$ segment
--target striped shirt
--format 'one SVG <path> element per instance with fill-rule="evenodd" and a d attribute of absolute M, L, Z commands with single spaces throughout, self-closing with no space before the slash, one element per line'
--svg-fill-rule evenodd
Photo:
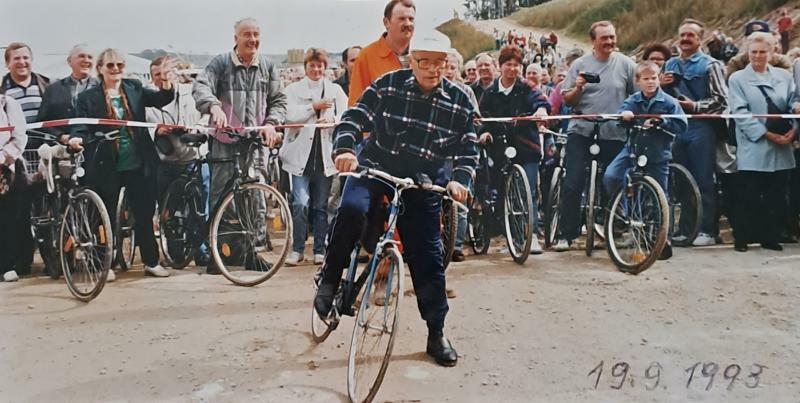
<path fill-rule="evenodd" d="M 9 85 L 6 90 L 5 95 L 15 99 L 21 106 L 27 123 L 31 123 L 36 121 L 38 113 L 42 100 L 42 94 L 38 85 L 37 77 L 32 74 L 30 83 L 28 87 L 23 87 L 11 80 L 9 80 Z"/>
<path fill-rule="evenodd" d="M 453 179 L 465 185 L 469 184 L 478 160 L 477 140 L 473 120 L 476 115 L 468 96 L 446 79 L 428 95 L 424 95 L 419 88 L 411 70 L 399 70 L 384 75 L 372 83 L 353 106 L 343 114 L 341 122 L 334 131 L 334 155 L 348 152 L 355 153 L 356 145 L 363 141 L 363 132 L 371 132 L 359 157 L 360 164 L 380 168 L 395 176 L 406 176 L 421 172 L 437 176 L 445 161 L 453 160 Z"/>

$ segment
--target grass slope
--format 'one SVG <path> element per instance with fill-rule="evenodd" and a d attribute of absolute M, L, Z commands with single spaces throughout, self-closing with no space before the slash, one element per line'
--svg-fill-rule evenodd
<path fill-rule="evenodd" d="M 464 58 L 464 60 L 470 59 L 482 51 L 494 50 L 494 40 L 491 35 L 479 31 L 464 21 L 457 19 L 452 19 L 435 28 L 450 38 L 452 47 L 458 50 Z"/>

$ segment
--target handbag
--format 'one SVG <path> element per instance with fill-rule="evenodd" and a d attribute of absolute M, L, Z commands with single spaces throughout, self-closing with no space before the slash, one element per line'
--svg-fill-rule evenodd
<path fill-rule="evenodd" d="M 789 132 L 793 127 L 793 119 L 775 118 L 766 120 L 766 127 L 769 132 L 779 135 L 783 135 Z M 768 114 L 773 115 L 777 115 L 785 113 L 779 108 L 778 108 L 767 94 L 763 86 L 756 87 L 761 91 L 766 101 Z"/>

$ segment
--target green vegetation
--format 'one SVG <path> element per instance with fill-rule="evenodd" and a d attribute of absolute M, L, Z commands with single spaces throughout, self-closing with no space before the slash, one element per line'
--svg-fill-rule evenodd
<path fill-rule="evenodd" d="M 494 40 L 492 36 L 477 30 L 469 24 L 457 19 L 452 19 L 435 28 L 450 38 L 452 47 L 458 50 L 464 58 L 464 60 L 470 59 L 479 53 L 486 51 L 493 50 L 495 45 Z"/>
<path fill-rule="evenodd" d="M 580 38 L 588 38 L 588 29 L 592 22 L 605 19 L 613 21 L 617 27 L 620 49 L 631 50 L 644 43 L 671 38 L 675 35 L 679 23 L 685 18 L 691 17 L 705 22 L 710 27 L 721 27 L 728 30 L 728 34 L 738 35 L 741 24 L 745 20 L 762 15 L 782 6 L 798 2 L 781 0 L 619 0 L 554 0 L 544 4 L 517 12 L 510 17 L 522 25 L 540 28 L 548 28 L 565 31 L 570 35 Z"/>

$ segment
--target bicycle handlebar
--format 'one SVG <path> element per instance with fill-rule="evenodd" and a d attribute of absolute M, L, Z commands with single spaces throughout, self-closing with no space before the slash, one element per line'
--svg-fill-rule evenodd
<path fill-rule="evenodd" d="M 363 166 L 359 166 L 356 172 L 340 172 L 339 175 L 360 178 L 366 177 L 369 178 L 378 178 L 390 183 L 401 189 L 418 189 L 435 192 L 451 200 L 458 209 L 464 211 L 468 211 L 467 207 L 463 204 L 453 199 L 446 188 L 433 184 L 422 185 L 415 183 L 413 179 L 409 178 L 402 178 L 393 176 L 383 171 Z"/>

